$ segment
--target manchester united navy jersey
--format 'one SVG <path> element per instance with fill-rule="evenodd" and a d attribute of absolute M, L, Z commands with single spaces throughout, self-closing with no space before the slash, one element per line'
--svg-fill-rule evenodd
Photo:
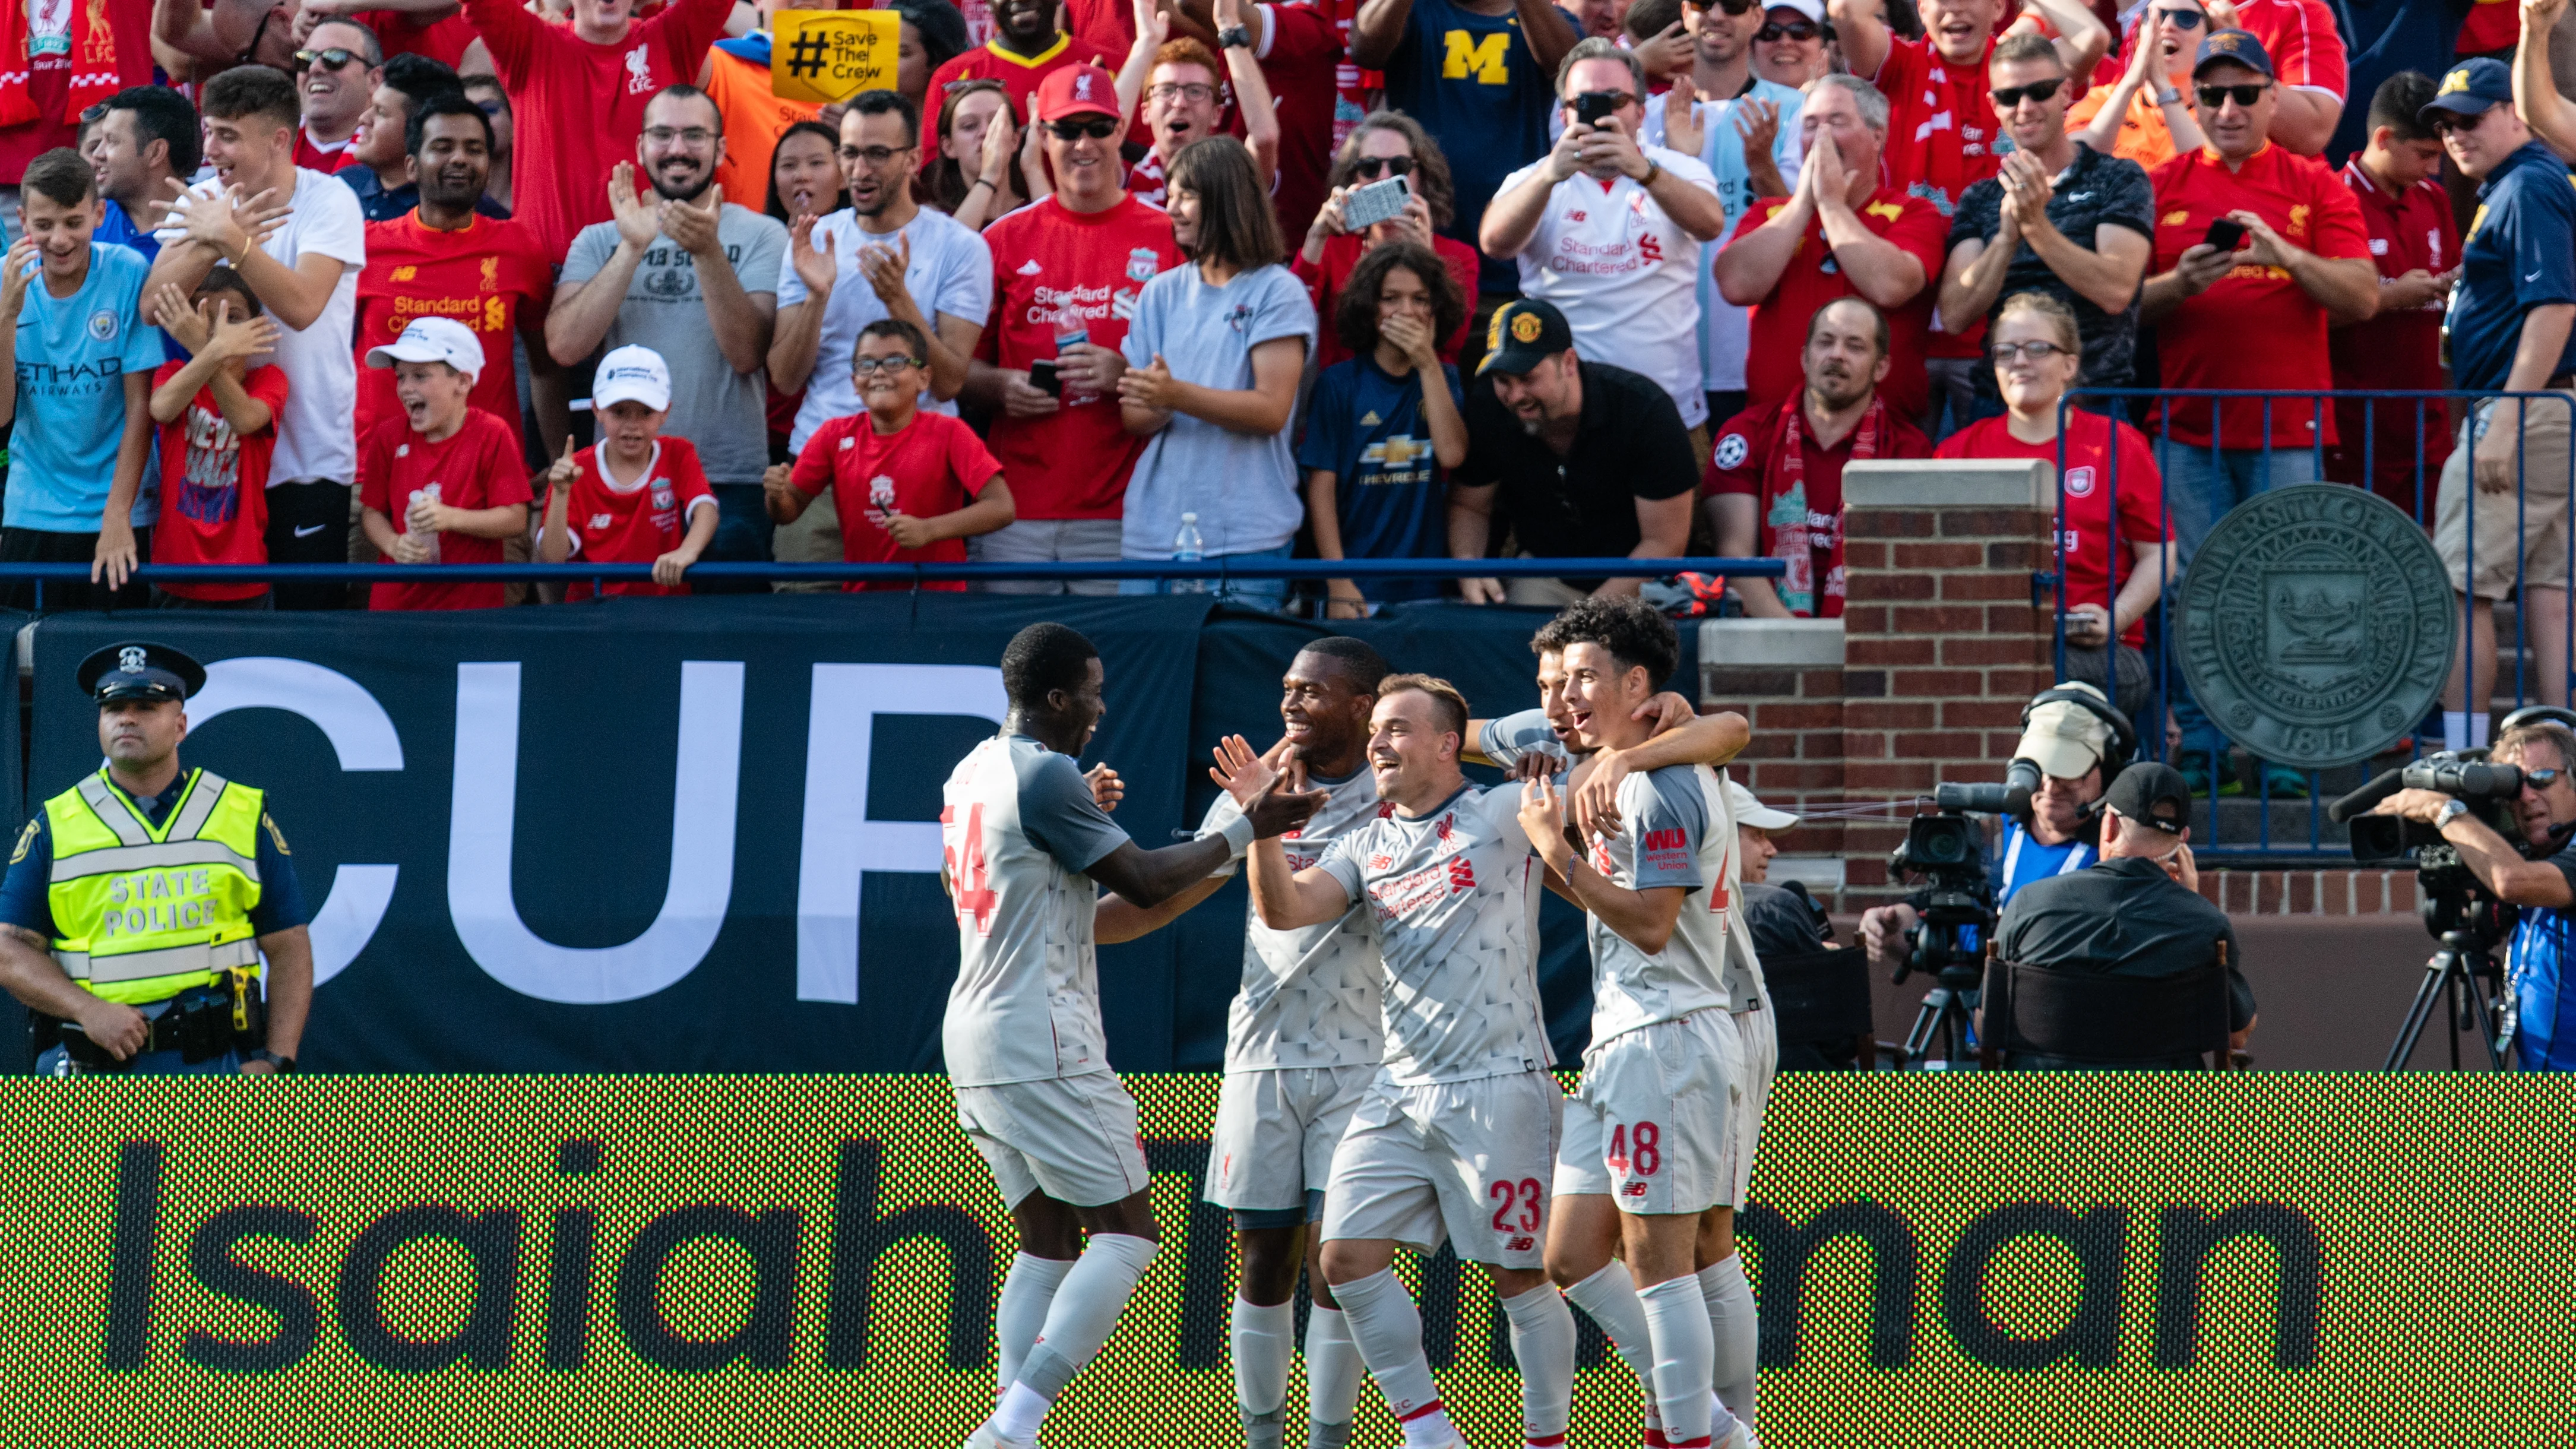
<path fill-rule="evenodd" d="M 1316 863 L 1359 903 L 1384 965 L 1385 1079 L 1406 1087 L 1545 1069 L 1551 1059 L 1535 975 L 1536 916 L 1541 873 L 1517 817 L 1518 786 L 1483 791 L 1470 785 L 1418 818 L 1387 811 L 1332 840 Z"/>

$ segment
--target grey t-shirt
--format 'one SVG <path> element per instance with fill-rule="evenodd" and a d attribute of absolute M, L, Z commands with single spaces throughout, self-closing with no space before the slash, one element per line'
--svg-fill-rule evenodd
<path fill-rule="evenodd" d="M 1169 425 L 1152 437 L 1135 465 L 1125 496 L 1122 554 L 1129 559 L 1169 559 L 1185 512 L 1195 512 L 1207 557 L 1273 550 L 1291 542 L 1303 519 L 1290 428 L 1258 437 L 1175 413 Z M 1155 277 L 1141 290 L 1123 349 L 1131 367 L 1147 367 L 1159 353 L 1175 379 L 1219 390 L 1248 391 L 1254 386 L 1251 350 L 1263 342 L 1300 337 L 1312 352 L 1317 320 L 1306 288 L 1286 267 L 1276 265 L 1237 275 L 1223 287 L 1208 286 L 1194 263 L 1186 262 Z"/>
<path fill-rule="evenodd" d="M 663 357 L 672 377 L 672 403 L 665 431 L 693 442 L 710 483 L 759 483 L 768 463 L 765 372 L 737 373 L 725 358 L 710 325 L 692 261 L 674 242 L 658 237 L 637 268 L 618 313 L 603 342 L 603 350 L 631 344 L 651 348 Z M 771 217 L 728 202 L 719 218 L 719 240 L 744 289 L 756 298 L 772 296 L 787 241 L 786 227 Z M 603 269 L 619 244 L 614 221 L 585 226 L 575 238 L 559 275 L 561 284 L 587 283 Z"/>

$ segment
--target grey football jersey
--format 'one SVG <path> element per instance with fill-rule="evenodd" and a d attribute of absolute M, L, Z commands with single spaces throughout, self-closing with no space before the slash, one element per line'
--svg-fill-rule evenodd
<path fill-rule="evenodd" d="M 1230 1006 L 1225 1066 L 1228 1071 L 1377 1064 L 1383 1053 L 1379 951 L 1361 909 L 1356 905 L 1336 922 L 1288 931 L 1272 930 L 1247 911 L 1241 985 Z M 1309 781 L 1329 796 L 1317 813 L 1281 839 L 1292 871 L 1313 866 L 1331 840 L 1388 810 L 1377 798 L 1372 772 L 1363 769 L 1344 779 Z M 1205 818 L 1201 833 L 1214 833 L 1242 814 L 1230 796 L 1221 793 Z"/>
<path fill-rule="evenodd" d="M 1471 785 L 1418 819 L 1393 812 L 1371 818 L 1331 842 L 1316 863 L 1360 903 L 1384 965 L 1385 1057 L 1380 1078 L 1408 1087 L 1544 1069 L 1553 1059 L 1544 1028 L 1536 975 L 1536 919 L 1541 873 L 1517 817 L 1518 787 L 1482 791 Z"/>
<path fill-rule="evenodd" d="M 959 926 L 960 962 L 942 1024 L 945 1065 L 954 1085 L 972 1086 L 1076 1076 L 1109 1070 L 1101 1022 L 1094 942 L 1096 887 L 1083 872 L 1130 839 L 1097 805 L 1075 761 L 1023 735 L 1003 735 L 982 742 L 958 764 L 945 786 L 941 825 L 944 863 Z"/>
<path fill-rule="evenodd" d="M 1650 955 L 1588 914 L 1587 931 L 1593 962 L 1593 1042 L 1657 1022 L 1675 1020 L 1704 1009 L 1749 1010 L 1757 1003 L 1757 989 L 1734 941 L 1733 918 L 1737 913 L 1736 828 L 1726 801 L 1722 774 L 1705 766 L 1675 766 L 1627 775 L 1618 786 L 1621 833 L 1588 841 L 1588 863 L 1615 885 L 1628 889 L 1681 888 L 1687 892 L 1664 950 Z"/>

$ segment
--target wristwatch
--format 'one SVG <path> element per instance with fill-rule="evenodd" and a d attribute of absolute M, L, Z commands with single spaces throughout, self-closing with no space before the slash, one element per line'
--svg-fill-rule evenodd
<path fill-rule="evenodd" d="M 1248 27 L 1237 25 L 1220 30 L 1217 37 L 1221 48 L 1250 47 L 1254 42 Z"/>
<path fill-rule="evenodd" d="M 2168 86 L 2157 93 L 2156 100 L 2160 106 L 2167 106 L 2179 103 L 2184 99 L 2179 89 Z"/>
<path fill-rule="evenodd" d="M 2434 824 L 2437 831 L 2444 830 L 2451 821 L 2469 812 L 2470 807 L 2466 801 L 2454 798 L 2448 801 L 2437 813 Z"/>
<path fill-rule="evenodd" d="M 269 1065 L 276 1074 L 293 1074 L 296 1070 L 296 1062 L 294 1058 L 281 1055 L 263 1047 L 246 1055 L 245 1060 L 263 1062 Z"/>

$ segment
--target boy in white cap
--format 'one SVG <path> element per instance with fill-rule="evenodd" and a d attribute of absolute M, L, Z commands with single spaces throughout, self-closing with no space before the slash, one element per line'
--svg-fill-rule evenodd
<path fill-rule="evenodd" d="M 609 351 L 596 370 L 592 401 L 600 442 L 576 454 L 569 441 L 547 475 L 549 494 L 538 554 L 542 560 L 654 564 L 653 581 L 605 583 L 602 593 L 660 595 L 683 592 L 682 574 L 702 556 L 717 532 L 718 508 L 692 442 L 662 435 L 671 402 L 671 374 L 659 353 L 637 344 Z M 567 600 L 591 597 L 592 583 L 578 580 L 567 589 Z"/>
<path fill-rule="evenodd" d="M 470 406 L 469 396 L 486 356 L 479 338 L 465 325 L 444 317 L 423 317 L 411 322 L 393 343 L 368 350 L 369 367 L 393 367 L 403 418 L 380 423 L 360 441 L 358 483 L 363 507 L 361 522 L 367 538 L 393 565 L 501 563 L 505 539 L 525 533 L 530 492 L 519 442 L 499 417 Z M 499 582 L 448 584 L 402 582 L 373 585 L 371 609 L 463 609 L 501 606 L 504 586 Z"/>

